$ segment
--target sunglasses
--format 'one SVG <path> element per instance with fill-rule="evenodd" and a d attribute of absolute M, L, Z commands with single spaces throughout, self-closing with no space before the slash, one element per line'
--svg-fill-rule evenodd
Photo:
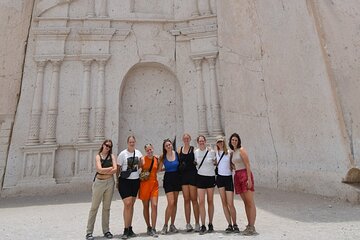
<path fill-rule="evenodd" d="M 107 147 L 110 148 L 112 148 L 112 146 L 107 144 L 103 144 Z"/>

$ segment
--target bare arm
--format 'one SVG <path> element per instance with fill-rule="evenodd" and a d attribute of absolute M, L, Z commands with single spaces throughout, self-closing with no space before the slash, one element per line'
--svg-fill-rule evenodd
<path fill-rule="evenodd" d="M 247 184 L 249 189 L 250 187 L 251 189 L 253 182 L 252 184 L 251 177 L 251 173 L 250 164 L 247 152 L 246 151 L 242 146 L 240 149 L 240 155 L 243 162 L 245 166 L 247 174 L 248 180 Z"/>
<path fill-rule="evenodd" d="M 163 168 L 163 161 L 164 157 L 162 155 L 157 159 L 159 160 L 158 163 L 159 161 L 158 166 L 158 172 L 165 170 Z"/>

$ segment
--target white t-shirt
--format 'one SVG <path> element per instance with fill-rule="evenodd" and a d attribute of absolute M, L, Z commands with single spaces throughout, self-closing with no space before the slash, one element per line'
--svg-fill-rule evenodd
<path fill-rule="evenodd" d="M 221 160 L 221 162 L 220 159 L 223 153 L 223 151 L 218 151 L 217 150 L 216 155 L 218 166 L 218 174 L 222 176 L 231 176 L 232 174 L 230 162 L 230 155 L 229 151 L 228 154 L 224 154 Z M 218 162 L 220 161 L 220 163 Z"/>
<path fill-rule="evenodd" d="M 126 171 L 129 165 L 132 165 L 132 172 L 128 178 L 129 179 L 137 179 L 139 178 L 138 165 L 139 167 L 140 158 L 142 157 L 142 153 L 139 150 L 135 149 L 135 159 L 133 159 L 134 155 L 134 152 L 130 152 L 126 149 L 125 148 L 118 156 L 117 161 L 117 165 L 121 166 L 122 171 Z"/>
<path fill-rule="evenodd" d="M 199 149 L 194 150 L 195 160 L 197 163 L 198 174 L 204 176 L 215 176 L 215 167 L 214 165 L 215 153 L 213 150 L 209 150 L 209 151 L 201 167 L 200 166 L 201 163 L 204 156 L 208 150 L 206 149 L 202 151 Z"/>

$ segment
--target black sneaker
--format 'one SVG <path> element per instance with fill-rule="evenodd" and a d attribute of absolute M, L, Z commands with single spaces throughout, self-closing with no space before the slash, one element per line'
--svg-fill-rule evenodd
<path fill-rule="evenodd" d="M 240 232 L 239 228 L 237 224 L 234 224 L 233 227 L 233 232 L 236 233 L 240 233 Z"/>
<path fill-rule="evenodd" d="M 104 236 L 105 237 L 108 239 L 112 239 L 113 238 L 113 234 L 109 231 L 105 233 Z"/>
<path fill-rule="evenodd" d="M 87 234 L 86 235 L 86 240 L 93 240 L 94 238 L 92 234 L 93 233 L 89 233 Z"/>
<path fill-rule="evenodd" d="M 136 237 L 137 235 L 133 232 L 132 227 L 133 226 L 130 226 L 128 232 L 128 237 Z"/>
<path fill-rule="evenodd" d="M 119 238 L 124 239 L 128 239 L 129 229 L 128 228 L 124 228 L 124 230 L 123 235 Z"/>
<path fill-rule="evenodd" d="M 226 233 L 232 233 L 234 230 L 232 225 L 230 223 L 227 228 L 225 230 Z M 236 226 L 235 224 L 234 227 Z"/>
<path fill-rule="evenodd" d="M 209 223 L 208 226 L 208 233 L 214 232 L 214 229 L 212 223 Z"/>
<path fill-rule="evenodd" d="M 147 235 L 152 236 L 152 228 L 153 227 L 149 226 L 147 228 Z"/>
<path fill-rule="evenodd" d="M 202 225 L 200 228 L 199 234 L 202 235 L 206 233 L 206 229 L 205 225 Z"/>

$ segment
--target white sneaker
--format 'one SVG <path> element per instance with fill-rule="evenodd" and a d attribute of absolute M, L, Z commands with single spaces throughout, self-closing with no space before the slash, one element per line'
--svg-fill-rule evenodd
<path fill-rule="evenodd" d="M 195 224 L 195 230 L 194 228 L 195 232 L 199 232 L 200 230 L 200 226 L 197 222 L 197 224 Z"/>
<path fill-rule="evenodd" d="M 171 224 L 173 225 L 170 225 L 169 232 L 174 233 L 178 233 L 178 229 L 174 226 L 176 225 Z"/>
<path fill-rule="evenodd" d="M 187 232 L 191 232 L 193 229 L 192 225 L 189 223 L 187 224 L 186 225 L 186 230 Z"/>

